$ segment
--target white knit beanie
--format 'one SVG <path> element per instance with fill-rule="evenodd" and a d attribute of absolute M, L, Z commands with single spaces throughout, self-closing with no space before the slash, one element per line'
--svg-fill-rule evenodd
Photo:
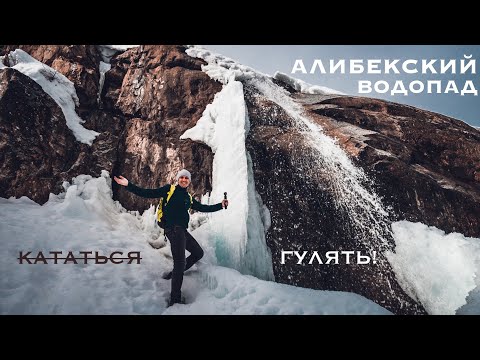
<path fill-rule="evenodd" d="M 178 181 L 181 176 L 186 176 L 191 182 L 191 175 L 189 171 L 185 169 L 180 170 L 177 174 L 176 179 Z"/>

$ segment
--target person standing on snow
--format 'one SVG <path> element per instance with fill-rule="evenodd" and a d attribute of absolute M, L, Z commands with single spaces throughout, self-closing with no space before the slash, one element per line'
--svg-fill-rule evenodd
<path fill-rule="evenodd" d="M 174 189 L 173 193 L 163 211 L 165 234 L 171 244 L 171 249 L 173 260 L 173 270 L 163 278 L 168 279 L 172 279 L 170 299 L 168 306 L 178 303 L 182 303 L 181 292 L 184 271 L 188 270 L 192 266 L 203 257 L 204 251 L 192 235 L 187 231 L 189 220 L 189 208 L 202 212 L 213 212 L 218 211 L 228 206 L 228 200 L 225 199 L 220 203 L 213 205 L 204 205 L 199 202 L 190 196 L 186 189 L 191 182 L 191 175 L 188 170 L 183 169 L 178 172 L 176 177 L 178 184 Z M 171 185 L 166 185 L 156 189 L 144 189 L 137 186 L 122 176 L 118 177 L 114 176 L 114 180 L 119 184 L 126 187 L 127 190 L 139 196 L 147 198 L 167 198 L 168 194 L 171 190 Z M 189 256 L 185 259 L 185 250 L 190 252 Z"/>

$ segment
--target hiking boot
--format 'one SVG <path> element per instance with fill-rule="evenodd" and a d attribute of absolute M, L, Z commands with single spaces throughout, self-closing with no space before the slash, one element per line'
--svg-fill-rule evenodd
<path fill-rule="evenodd" d="M 168 306 L 166 307 L 169 307 L 175 304 L 186 304 L 185 297 L 182 295 L 180 300 L 176 299 L 170 299 L 168 303 Z"/>
<path fill-rule="evenodd" d="M 162 277 L 163 279 L 170 280 L 172 277 L 172 273 L 170 270 L 170 272 L 163 274 Z"/>

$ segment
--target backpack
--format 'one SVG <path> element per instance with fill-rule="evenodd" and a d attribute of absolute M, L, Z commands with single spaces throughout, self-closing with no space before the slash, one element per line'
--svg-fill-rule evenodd
<path fill-rule="evenodd" d="M 168 203 L 174 192 L 176 188 L 176 186 L 174 185 L 170 185 L 170 189 L 167 193 L 167 197 L 165 198 L 160 198 L 159 204 L 157 208 L 157 213 L 156 220 L 157 218 L 157 223 L 161 228 L 165 228 L 165 223 L 163 215 L 164 213 L 164 209 Z M 193 202 L 191 194 L 189 194 L 190 200 L 190 207 L 192 206 Z"/>

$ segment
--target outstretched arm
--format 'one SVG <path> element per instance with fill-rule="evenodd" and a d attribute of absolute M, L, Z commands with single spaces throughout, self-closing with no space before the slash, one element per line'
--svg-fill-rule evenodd
<path fill-rule="evenodd" d="M 119 184 L 126 187 L 127 190 L 139 196 L 146 198 L 158 198 L 166 196 L 166 194 L 170 186 L 166 185 L 160 188 L 154 189 L 144 189 L 137 186 L 122 176 L 118 178 L 114 175 L 114 180 Z"/>
<path fill-rule="evenodd" d="M 193 197 L 192 201 L 193 201 L 192 205 L 192 209 L 202 212 L 213 212 L 221 210 L 224 206 L 224 202 L 212 205 L 206 205 L 202 204 L 195 199 Z"/>

